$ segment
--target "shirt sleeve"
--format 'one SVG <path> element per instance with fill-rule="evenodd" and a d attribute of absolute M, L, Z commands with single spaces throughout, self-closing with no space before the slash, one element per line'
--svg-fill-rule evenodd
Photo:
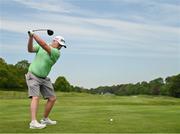
<path fill-rule="evenodd" d="M 60 51 L 59 50 L 55 48 L 51 48 L 51 52 L 50 56 L 53 61 L 56 62 L 60 56 Z"/>
<path fill-rule="evenodd" d="M 36 53 L 37 51 L 38 53 L 40 46 L 38 44 L 35 44 L 33 47 Z"/>

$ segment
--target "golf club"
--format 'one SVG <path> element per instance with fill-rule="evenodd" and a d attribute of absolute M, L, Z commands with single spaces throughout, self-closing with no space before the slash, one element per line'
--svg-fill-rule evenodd
<path fill-rule="evenodd" d="M 35 29 L 37 30 L 32 30 L 33 32 L 40 31 L 47 31 L 47 34 L 50 36 L 54 34 L 54 31 L 49 29 Z M 30 33 L 30 31 L 27 32 Z"/>
<path fill-rule="evenodd" d="M 54 34 L 54 31 L 49 29 L 34 29 L 36 30 L 32 30 L 32 32 L 41 31 L 47 31 L 47 34 L 50 36 Z M 67 48 L 66 45 L 61 45 L 65 48 Z M 30 31 L 27 32 L 30 33 Z M 65 42 L 65 41 L 64 40 L 64 42 Z"/>

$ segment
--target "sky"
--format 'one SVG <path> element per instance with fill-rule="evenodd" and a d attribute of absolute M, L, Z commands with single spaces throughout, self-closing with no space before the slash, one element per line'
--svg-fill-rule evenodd
<path fill-rule="evenodd" d="M 28 36 L 27 31 L 32 29 L 47 28 L 54 30 L 54 35 L 60 35 L 64 37 L 67 44 L 67 49 L 61 49 L 61 57 L 53 67 L 49 75 L 53 82 L 55 81 L 58 76 L 65 76 L 66 78 L 72 85 L 87 88 L 94 88 L 100 86 L 108 86 L 120 84 L 133 83 L 152 80 L 159 77 L 165 78 L 169 76 L 175 75 L 180 73 L 180 0 L 42 0 L 0 0 L 0 57 L 4 58 L 8 64 L 15 64 L 19 61 L 24 60 L 33 61 L 35 54 L 29 53 L 27 51 L 27 46 Z M 52 40 L 52 37 L 43 32 L 36 33 L 49 44 Z"/>

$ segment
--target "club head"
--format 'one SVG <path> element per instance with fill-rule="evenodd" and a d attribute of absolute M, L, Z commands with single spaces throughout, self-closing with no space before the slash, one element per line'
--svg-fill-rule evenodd
<path fill-rule="evenodd" d="M 54 31 L 53 31 L 49 29 L 48 28 L 47 33 L 49 36 L 50 36 L 54 34 Z"/>

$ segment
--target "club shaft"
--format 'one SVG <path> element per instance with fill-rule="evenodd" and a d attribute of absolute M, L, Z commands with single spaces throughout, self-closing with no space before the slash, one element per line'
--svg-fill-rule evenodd
<path fill-rule="evenodd" d="M 33 32 L 38 31 L 47 31 L 49 29 L 35 29 L 37 30 L 32 30 Z"/>

